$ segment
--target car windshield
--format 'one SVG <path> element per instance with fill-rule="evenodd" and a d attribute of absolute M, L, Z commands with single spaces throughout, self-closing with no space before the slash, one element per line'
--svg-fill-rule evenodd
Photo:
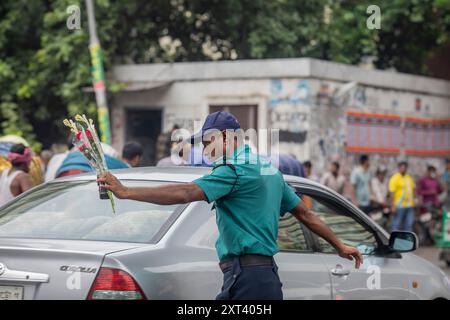
<path fill-rule="evenodd" d="M 60 182 L 48 184 L 18 199 L 0 211 L 0 237 L 17 237 L 47 239 L 87 240 L 137 242 L 148 243 L 179 206 L 175 205 L 165 206 L 135 201 L 114 198 L 115 202 L 115 213 L 113 212 L 110 200 L 100 200 L 97 183 L 93 181 L 83 181 L 81 182 Z M 162 183 L 144 181 L 125 181 L 126 186 L 155 186 Z"/>

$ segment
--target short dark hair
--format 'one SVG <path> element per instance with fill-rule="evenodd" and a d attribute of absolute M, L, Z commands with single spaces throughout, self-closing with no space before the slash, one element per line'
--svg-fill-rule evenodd
<path fill-rule="evenodd" d="M 333 161 L 332 164 L 333 165 L 335 166 L 338 171 L 340 169 L 340 165 L 339 162 L 335 161 Z"/>
<path fill-rule="evenodd" d="M 408 164 L 407 161 L 402 161 L 398 162 L 398 167 L 402 166 L 406 166 L 407 168 Z"/>
<path fill-rule="evenodd" d="M 435 172 L 436 171 L 436 167 L 435 167 L 432 165 L 428 165 L 427 167 L 427 171 L 434 171 Z"/>
<path fill-rule="evenodd" d="M 303 166 L 308 168 L 312 168 L 312 164 L 311 161 L 308 160 L 304 162 L 303 165 Z"/>
<path fill-rule="evenodd" d="M 123 149 L 122 153 L 122 157 L 129 160 L 133 159 L 137 156 L 142 156 L 143 152 L 143 149 L 141 144 L 137 142 L 133 141 L 126 143 Z"/>
<path fill-rule="evenodd" d="M 369 160 L 369 156 L 367 154 L 363 154 L 362 156 L 361 154 L 359 161 L 361 165 L 365 163 Z"/>

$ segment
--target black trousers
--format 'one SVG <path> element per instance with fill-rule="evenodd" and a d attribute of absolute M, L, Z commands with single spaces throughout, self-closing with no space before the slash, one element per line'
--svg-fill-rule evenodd
<path fill-rule="evenodd" d="M 234 257 L 232 267 L 231 267 L 223 271 L 224 279 L 221 293 L 216 298 L 216 300 L 283 300 L 282 288 L 282 284 L 278 275 L 278 268 L 274 260 L 272 265 L 244 266 L 241 266 L 238 257 Z"/>

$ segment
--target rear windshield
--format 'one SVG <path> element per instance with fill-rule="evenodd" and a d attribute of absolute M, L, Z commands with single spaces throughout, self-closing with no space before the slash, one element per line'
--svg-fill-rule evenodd
<path fill-rule="evenodd" d="M 155 235 L 169 218 L 180 206 L 176 205 L 164 206 L 141 202 L 114 198 L 115 202 L 116 213 L 113 213 L 110 200 L 99 200 L 98 187 L 96 181 L 84 182 L 64 182 L 48 184 L 31 192 L 23 197 L 18 199 L 0 211 L 0 237 L 16 237 L 50 239 L 85 240 L 114 241 L 137 242 L 148 243 Z M 155 186 L 161 183 L 144 181 L 124 181 L 127 186 Z"/>

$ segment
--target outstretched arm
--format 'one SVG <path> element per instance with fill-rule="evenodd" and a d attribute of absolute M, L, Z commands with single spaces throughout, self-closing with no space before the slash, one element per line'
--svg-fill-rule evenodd
<path fill-rule="evenodd" d="M 328 226 L 316 215 L 308 208 L 301 201 L 298 205 L 291 210 L 291 214 L 294 216 L 307 227 L 316 234 L 324 239 L 332 245 L 337 251 L 340 256 L 347 259 L 355 261 L 355 268 L 359 268 L 363 261 L 362 255 L 357 249 L 353 247 L 347 246 L 341 242 Z"/>
<path fill-rule="evenodd" d="M 163 205 L 180 204 L 203 200 L 207 200 L 205 195 L 202 189 L 194 183 L 180 184 L 174 184 L 155 187 L 125 187 L 115 176 L 110 173 L 107 173 L 96 180 L 104 184 L 102 187 L 112 191 L 117 198 L 122 199 L 127 199 L 148 202 Z"/>

